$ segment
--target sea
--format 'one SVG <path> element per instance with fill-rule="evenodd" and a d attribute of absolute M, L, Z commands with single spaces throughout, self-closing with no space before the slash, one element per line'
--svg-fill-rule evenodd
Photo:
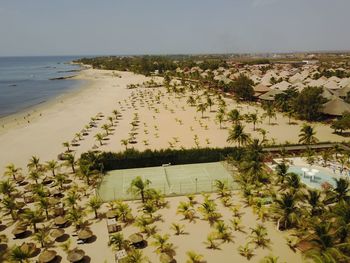
<path fill-rule="evenodd" d="M 66 92 L 80 87 L 82 81 L 71 79 L 56 79 L 59 78 L 72 76 L 78 74 L 81 69 L 79 65 L 70 64 L 71 61 L 80 58 L 77 56 L 39 56 L 37 57 L 0 57 L 0 118 L 20 112 L 54 98 Z"/>

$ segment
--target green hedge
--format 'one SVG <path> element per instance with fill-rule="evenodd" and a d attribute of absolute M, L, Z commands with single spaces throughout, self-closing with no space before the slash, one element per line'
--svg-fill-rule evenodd
<path fill-rule="evenodd" d="M 133 149 L 129 149 L 123 152 L 113 153 L 115 152 L 104 152 L 100 153 L 88 152 L 82 154 L 79 163 L 82 168 L 88 165 L 90 169 L 102 170 L 106 171 L 120 169 L 135 168 L 159 166 L 163 164 L 171 163 L 172 165 L 183 164 L 196 163 L 215 162 L 223 160 L 229 155 L 239 156 L 242 155 L 242 150 L 234 147 L 228 147 L 224 148 L 205 148 L 193 149 L 173 150 L 169 149 L 163 150 L 147 150 L 141 152 Z"/>

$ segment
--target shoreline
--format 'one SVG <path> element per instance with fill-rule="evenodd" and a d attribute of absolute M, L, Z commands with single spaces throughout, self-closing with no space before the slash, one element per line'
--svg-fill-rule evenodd
<path fill-rule="evenodd" d="M 78 82 L 62 93 L 36 104 L 22 109 L 17 112 L 1 117 L 0 118 L 0 135 L 7 132 L 7 130 L 17 127 L 22 127 L 31 122 L 36 120 L 42 116 L 42 111 L 48 110 L 53 106 L 62 103 L 66 100 L 79 95 L 83 90 L 87 89 L 92 86 L 92 80 L 86 79 L 82 77 L 84 69 L 82 69 L 79 74 L 70 79 L 79 81 Z M 65 81 L 64 80 L 59 81 Z"/>

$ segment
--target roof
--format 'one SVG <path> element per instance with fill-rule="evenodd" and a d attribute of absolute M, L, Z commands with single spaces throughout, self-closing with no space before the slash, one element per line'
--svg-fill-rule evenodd
<path fill-rule="evenodd" d="M 335 95 L 339 96 L 340 97 L 347 97 L 347 96 L 350 91 L 350 85 L 349 85 L 347 86 L 346 86 L 336 91 L 335 90 Z"/>
<path fill-rule="evenodd" d="M 253 88 L 255 92 L 261 93 L 265 93 L 271 90 L 272 89 L 266 86 L 261 83 L 259 84 L 254 87 Z"/>
<path fill-rule="evenodd" d="M 259 99 L 264 100 L 271 101 L 275 100 L 275 95 L 283 93 L 283 91 L 275 89 L 274 90 L 270 90 L 270 91 L 260 96 L 259 95 Z"/>
<path fill-rule="evenodd" d="M 347 103 L 343 100 L 338 97 L 334 96 L 333 95 L 333 99 L 327 102 L 323 105 L 323 109 L 321 111 L 322 113 L 334 116 L 340 116 L 345 112 L 347 111 L 350 112 L 350 104 Z"/>
<path fill-rule="evenodd" d="M 281 90 L 283 91 L 288 89 L 291 85 L 290 83 L 286 81 L 281 81 L 283 82 L 280 82 L 272 86 L 271 89 L 276 89 Z"/>

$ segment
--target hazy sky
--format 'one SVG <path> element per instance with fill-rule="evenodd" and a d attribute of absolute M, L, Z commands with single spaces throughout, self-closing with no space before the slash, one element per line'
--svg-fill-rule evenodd
<path fill-rule="evenodd" d="M 0 0 L 0 56 L 23 55 L 77 55 L 100 54 L 158 54 L 181 53 L 213 53 L 272 52 L 320 50 L 350 50 L 350 24 L 349 20 L 350 0 Z"/>

